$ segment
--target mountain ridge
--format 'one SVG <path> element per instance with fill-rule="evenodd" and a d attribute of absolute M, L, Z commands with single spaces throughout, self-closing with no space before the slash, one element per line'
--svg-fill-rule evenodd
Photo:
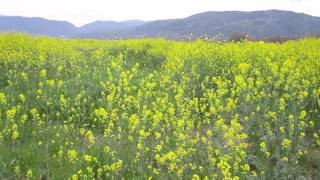
<path fill-rule="evenodd" d="M 59 37 L 70 36 L 76 31 L 77 27 L 73 25 L 73 24 L 66 21 L 50 20 L 44 18 L 38 17 L 32 17 L 12 16 L 0 16 L 0 32 L 18 32 L 27 33 L 33 35 L 46 35 L 55 37 Z"/>
<path fill-rule="evenodd" d="M 162 37 L 172 39 L 183 39 L 188 38 L 192 33 L 192 38 L 197 38 L 205 36 L 214 37 L 223 34 L 223 38 L 230 38 L 233 34 L 238 33 L 246 34 L 255 39 L 263 39 L 271 36 L 278 35 L 294 38 L 312 34 L 320 33 L 320 17 L 310 15 L 303 13 L 298 13 L 290 11 L 274 10 L 266 10 L 264 11 L 209 11 L 196 14 L 183 18 L 149 21 L 149 22 L 137 20 L 118 21 L 97 21 L 86 24 L 80 27 L 78 27 L 66 21 L 48 20 L 44 18 L 33 17 L 33 18 L 18 16 L 0 16 L 0 32 L 21 32 L 36 35 L 46 35 L 55 37 L 78 38 L 105 38 L 109 39 L 124 38 L 158 37 Z"/>

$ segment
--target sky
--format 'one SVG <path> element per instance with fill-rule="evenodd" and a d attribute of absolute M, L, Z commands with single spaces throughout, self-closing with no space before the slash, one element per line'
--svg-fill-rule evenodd
<path fill-rule="evenodd" d="M 78 26 L 98 20 L 110 20 L 119 21 L 137 19 L 148 21 L 153 20 L 164 19 L 183 18 L 198 13 L 208 11 L 220 11 L 239 10 L 243 11 L 264 10 L 273 9 L 288 10 L 297 12 L 301 12 L 315 16 L 320 16 L 320 0 L 0 0 L 0 15 L 14 16 L 12 15 L 31 17 L 41 17 L 56 20 L 63 20 L 68 21 Z"/>

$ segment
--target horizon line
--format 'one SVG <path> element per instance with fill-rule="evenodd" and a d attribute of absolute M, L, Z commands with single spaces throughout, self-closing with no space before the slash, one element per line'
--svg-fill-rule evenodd
<path fill-rule="evenodd" d="M 178 18 L 168 18 L 160 19 L 146 20 L 140 19 L 134 18 L 136 19 L 117 20 L 105 20 L 99 19 L 88 22 L 81 25 L 77 25 L 71 21 L 67 20 L 62 20 L 49 18 L 38 16 L 32 16 L 12 15 L 6 15 L 0 14 L 0 17 L 12 17 L 31 18 L 37 18 L 45 20 L 54 21 L 65 22 L 71 24 L 76 27 L 79 28 L 87 25 L 92 23 L 99 22 L 111 22 L 120 23 L 130 21 L 134 21 L 151 22 L 156 21 L 169 20 L 182 19 L 190 17 L 196 15 L 204 13 L 213 12 L 245 12 L 252 13 L 250 12 L 269 11 L 275 11 L 290 12 L 294 13 L 307 15 L 309 16 L 316 17 L 320 18 L 320 16 L 317 16 L 303 12 L 299 12 L 290 10 L 274 9 L 268 9 L 264 10 L 226 10 L 216 11 L 218 10 L 212 11 L 205 11 L 189 15 L 184 17 Z"/>

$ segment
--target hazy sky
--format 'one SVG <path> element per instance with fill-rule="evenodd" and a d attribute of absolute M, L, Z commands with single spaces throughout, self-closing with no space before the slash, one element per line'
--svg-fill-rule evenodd
<path fill-rule="evenodd" d="M 180 18 L 189 16 L 199 12 L 210 11 L 241 10 L 247 11 L 256 10 L 277 9 L 290 10 L 298 12 L 302 12 L 316 16 L 320 16 L 320 0 L 0 0 L 0 15 L 15 15 L 33 17 L 42 17 L 50 19 L 63 20 L 69 21 L 79 26 L 92 21 L 99 20 L 114 20 L 119 21 L 133 19 L 149 20 L 175 18 Z"/>

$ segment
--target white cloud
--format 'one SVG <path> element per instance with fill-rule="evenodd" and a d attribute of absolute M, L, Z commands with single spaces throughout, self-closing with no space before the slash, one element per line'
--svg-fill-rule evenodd
<path fill-rule="evenodd" d="M 153 20 L 157 19 L 178 18 L 185 17 L 197 13 L 207 11 L 243 10 L 247 11 L 256 10 L 277 9 L 290 10 L 320 16 L 320 0 L 89 0 L 9 0 L 0 0 L 0 14 L 5 15 L 12 15 L 45 17 L 50 19 L 65 20 L 75 23 L 77 25 L 82 25 L 89 22 L 97 20 L 116 20 L 118 21 L 132 19 Z"/>

